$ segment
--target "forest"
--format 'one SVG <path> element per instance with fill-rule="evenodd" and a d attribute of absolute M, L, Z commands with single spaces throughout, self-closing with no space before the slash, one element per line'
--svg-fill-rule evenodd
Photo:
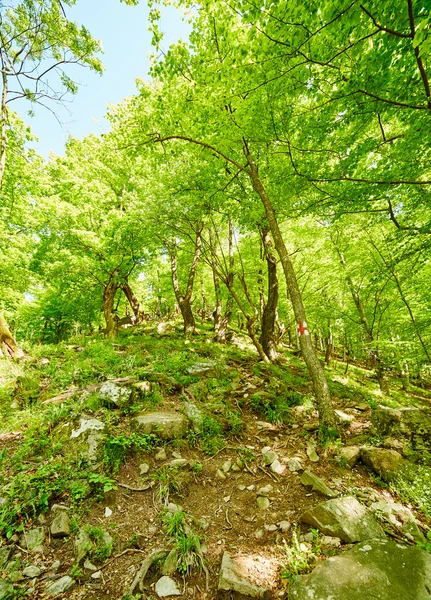
<path fill-rule="evenodd" d="M 108 109 L 109 132 L 68 141 L 63 155 L 44 159 L 32 149 L 31 121 L 14 109 L 17 100 L 31 112 L 42 105 L 53 111 L 66 94 L 80 93 L 67 66 L 76 64 L 103 73 L 101 46 L 86 28 L 67 19 L 67 10 L 75 0 L 23 0 L 0 4 L 1 118 L 0 145 L 0 400 L 4 441 L 21 422 L 33 442 L 41 422 L 52 437 L 58 424 L 101 409 L 83 398 L 105 380 L 121 383 L 136 371 L 136 379 L 152 385 L 152 408 L 171 394 L 175 401 L 216 396 L 220 384 L 228 430 L 221 433 L 212 415 L 201 447 L 214 457 L 241 435 L 241 414 L 250 410 L 277 428 L 288 422 L 304 394 L 312 402 L 307 412 L 317 423 L 292 429 L 312 462 L 312 448 L 330 461 L 340 450 L 351 422 L 340 416 L 340 398 L 365 402 L 368 411 L 415 410 L 420 414 L 409 435 L 426 432 L 401 453 L 421 469 L 429 469 L 431 430 L 431 290 L 431 7 L 423 0 L 312 0 L 307 3 L 284 0 L 179 0 L 175 5 L 192 28 L 188 39 L 164 48 L 161 23 L 162 5 L 149 0 L 149 22 L 153 49 L 150 78 L 137 80 L 135 94 Z M 113 429 L 102 474 L 88 466 L 88 482 L 110 494 L 115 487 L 108 474 L 117 473 L 123 461 L 112 457 L 112 440 L 124 451 L 153 451 L 155 440 Z M 13 485 L 0 504 L 0 527 L 6 540 L 29 527 L 31 511 L 25 502 L 17 508 Z M 228 396 L 236 387 L 221 374 L 220 360 L 248 370 L 251 400 L 245 387 L 241 406 L 229 405 Z M 428 487 L 413 498 L 405 481 L 391 491 L 421 511 L 422 530 L 426 536 L 431 504 Z M 48 469 L 39 476 L 32 519 L 66 491 L 50 489 L 43 507 L 40 481 L 51 478 Z M 200 566 L 202 577 L 212 575 L 199 549 L 193 548 L 194 563 L 179 562 L 183 575 Z M 17 465 L 1 437 L 0 463 L 10 476 Z M 371 465 L 362 449 L 363 478 L 373 469 L 385 486 L 391 477 Z M 187 536 L 187 524 L 174 526 L 165 515 L 164 526 Z M 5 579 L 3 599 L 21 593 Z M 29 461 L 31 443 L 25 442 L 18 461 Z M 288 598 L 303 598 L 300 586 Z M 382 440 L 376 433 L 369 443 L 379 446 Z M 57 455 L 53 441 L 47 464 Z M 430 551 L 431 542 L 422 536 L 420 543 Z M 72 579 L 80 580 L 78 559 Z M 166 371 L 156 383 L 153 371 Z M 417 600 L 430 597 L 418 590 Z M 279 428 L 280 444 L 287 436 Z M 83 498 L 69 491 L 74 502 Z M 402 451 L 396 444 L 386 452 Z M 340 385 L 351 391 L 340 395 Z"/>

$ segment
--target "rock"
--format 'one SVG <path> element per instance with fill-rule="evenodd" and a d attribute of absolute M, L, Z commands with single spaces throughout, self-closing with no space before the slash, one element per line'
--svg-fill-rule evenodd
<path fill-rule="evenodd" d="M 307 488 L 319 493 L 326 497 L 332 498 L 336 497 L 337 494 L 326 485 L 323 480 L 318 477 L 308 470 L 305 470 L 301 476 L 300 480 L 303 485 Z"/>
<path fill-rule="evenodd" d="M 69 536 L 71 532 L 70 527 L 70 520 L 67 512 L 63 510 L 59 510 L 53 520 L 50 528 L 50 532 L 53 538 L 60 538 Z"/>
<path fill-rule="evenodd" d="M 418 544 L 426 544 L 426 539 L 424 535 L 415 521 L 409 521 L 401 526 L 400 529 L 405 536 L 410 540 L 415 542 Z"/>
<path fill-rule="evenodd" d="M 96 580 L 101 578 L 102 576 L 102 572 L 99 570 L 91 574 L 91 578 Z"/>
<path fill-rule="evenodd" d="M 12 584 L 4 579 L 0 579 L 0 600 L 5 599 L 11 596 L 13 592 L 14 589 Z"/>
<path fill-rule="evenodd" d="M 183 405 L 183 409 L 184 413 L 190 421 L 192 423 L 192 427 L 195 433 L 201 433 L 202 429 L 202 425 L 204 420 L 204 414 L 196 405 L 189 401 L 185 401 Z"/>
<path fill-rule="evenodd" d="M 268 496 L 271 492 L 273 488 L 271 484 L 267 484 L 267 485 L 261 488 L 257 491 L 257 495 L 260 496 Z M 248 487 L 247 489 L 249 489 Z"/>
<path fill-rule="evenodd" d="M 14 549 L 14 546 L 10 545 L 11 546 L 6 546 L 0 547 L 0 571 L 3 570 L 3 569 L 10 559 L 11 554 Z"/>
<path fill-rule="evenodd" d="M 165 440 L 169 440 L 184 437 L 188 431 L 189 422 L 186 416 L 180 413 L 168 412 L 154 412 L 150 413 L 141 413 L 134 417 L 131 421 L 132 426 L 142 432 L 148 434 L 152 433 Z"/>
<path fill-rule="evenodd" d="M 267 497 L 259 496 L 257 499 L 257 506 L 259 510 L 263 511 L 268 509 L 270 505 L 270 502 L 268 498 Z"/>
<path fill-rule="evenodd" d="M 105 427 L 104 423 L 96 419 L 82 417 L 80 420 L 80 425 L 78 429 L 71 432 L 71 439 L 79 438 L 78 440 L 78 453 L 85 454 L 90 461 L 97 461 L 99 457 L 101 444 L 104 440 L 104 436 L 101 432 Z"/>
<path fill-rule="evenodd" d="M 321 541 L 322 545 L 332 547 L 338 547 L 342 544 L 340 538 L 336 537 L 328 536 L 322 536 Z"/>
<path fill-rule="evenodd" d="M 144 462 L 143 464 L 142 462 L 139 466 L 140 475 L 144 475 L 148 473 L 150 469 L 150 465 L 148 463 Z"/>
<path fill-rule="evenodd" d="M 286 469 L 285 465 L 282 465 L 278 459 L 276 459 L 270 466 L 270 470 L 274 473 L 279 475 L 283 475 Z"/>
<path fill-rule="evenodd" d="M 329 558 L 317 566 L 310 574 L 297 577 L 289 588 L 289 600 L 364 600 L 371 598 L 378 600 L 425 600 L 430 598 L 431 578 L 431 558 L 430 554 L 416 547 L 405 547 L 388 540 L 373 540 L 362 543 L 338 556 Z"/>
<path fill-rule="evenodd" d="M 267 466 L 271 465 L 274 461 L 278 459 L 278 455 L 275 452 L 268 450 L 262 454 L 262 461 L 265 466 Z"/>
<path fill-rule="evenodd" d="M 152 386 L 151 382 L 147 381 L 139 381 L 133 385 L 133 387 L 139 394 L 139 395 L 144 397 L 150 394 L 152 390 Z"/>
<path fill-rule="evenodd" d="M 166 507 L 166 508 L 169 512 L 174 513 L 182 512 L 183 511 L 183 507 L 181 505 L 171 502 L 170 501 Z"/>
<path fill-rule="evenodd" d="M 226 475 L 222 470 L 218 469 L 216 472 L 216 477 L 222 481 L 226 480 L 227 479 Z"/>
<path fill-rule="evenodd" d="M 278 530 L 278 526 L 275 524 L 271 524 L 269 525 L 265 525 L 265 529 L 269 532 L 274 532 Z"/>
<path fill-rule="evenodd" d="M 176 572 L 178 560 L 178 553 L 176 549 L 172 549 L 169 553 L 165 560 L 161 569 L 162 575 L 168 575 L 166 576 L 172 575 Z"/>
<path fill-rule="evenodd" d="M 319 461 L 319 457 L 316 452 L 315 446 L 313 444 L 309 444 L 307 447 L 307 455 L 310 461 L 313 462 L 317 462 Z"/>
<path fill-rule="evenodd" d="M 31 565 L 25 568 L 24 568 L 22 572 L 23 576 L 29 578 L 33 578 L 37 577 L 41 574 L 42 570 L 38 567 L 33 565 Z"/>
<path fill-rule="evenodd" d="M 218 377 L 218 371 L 216 363 L 212 362 L 198 362 L 192 366 L 187 369 L 188 373 L 192 376 L 197 377 Z"/>
<path fill-rule="evenodd" d="M 370 509 L 377 516 L 379 516 L 388 522 L 398 527 L 407 522 L 414 522 L 415 518 L 409 509 L 401 504 L 390 502 L 385 502 L 379 501 L 371 504 Z"/>
<path fill-rule="evenodd" d="M 86 569 L 94 572 L 98 570 L 98 568 L 88 559 L 86 559 L 84 563 L 84 568 Z"/>
<path fill-rule="evenodd" d="M 356 464 L 361 456 L 361 452 L 359 446 L 346 446 L 348 447 L 341 448 L 339 452 L 340 457 L 346 466 L 353 468 Z"/>
<path fill-rule="evenodd" d="M 278 523 L 279 528 L 282 533 L 287 533 L 291 528 L 291 523 L 287 521 L 282 521 Z"/>
<path fill-rule="evenodd" d="M 155 586 L 155 590 L 158 596 L 161 597 L 176 596 L 180 596 L 181 593 L 175 581 L 167 576 L 162 576 L 157 582 Z"/>
<path fill-rule="evenodd" d="M 189 465 L 189 461 L 187 459 L 181 458 L 177 458 L 179 459 L 174 459 L 169 462 L 168 465 L 170 467 L 183 468 L 188 466 Z"/>
<path fill-rule="evenodd" d="M 229 459 L 224 462 L 221 468 L 221 469 L 224 473 L 228 473 L 231 470 L 232 466 L 232 460 Z"/>
<path fill-rule="evenodd" d="M 48 585 L 45 590 L 45 593 L 54 596 L 65 592 L 69 590 L 76 582 L 69 576 L 64 576 L 58 580 Z"/>
<path fill-rule="evenodd" d="M 109 508 L 111 507 L 105 507 L 104 516 L 106 518 L 110 518 L 108 517 L 112 516 L 113 511 Z"/>
<path fill-rule="evenodd" d="M 277 585 L 279 564 L 273 559 L 267 558 L 260 556 L 256 556 L 243 554 L 239 554 L 233 557 L 227 552 L 224 552 L 219 575 L 218 588 L 219 593 L 217 597 L 228 598 L 234 597 L 247 598 L 263 598 L 272 597 L 272 593 Z"/>
<path fill-rule="evenodd" d="M 54 571 L 54 572 L 58 570 L 61 565 L 61 562 L 58 560 L 54 560 L 50 567 L 50 570 Z"/>
<path fill-rule="evenodd" d="M 319 529 L 322 533 L 334 537 L 338 537 L 343 541 L 350 543 L 362 541 L 377 538 L 383 538 L 385 535 L 382 529 L 370 511 L 353 497 L 344 497 L 333 499 L 315 506 L 302 515 L 301 521 Z"/>
<path fill-rule="evenodd" d="M 431 409 L 427 408 L 403 408 L 395 409 L 383 406 L 380 406 L 372 412 L 371 420 L 374 431 L 378 436 L 384 437 L 403 438 L 410 443 L 415 451 L 431 450 Z"/>
<path fill-rule="evenodd" d="M 361 460 L 385 481 L 389 481 L 396 473 L 398 469 L 404 461 L 403 457 L 397 451 L 393 450 L 371 447 L 361 447 Z"/>
<path fill-rule="evenodd" d="M 20 542 L 21 546 L 34 553 L 44 553 L 45 531 L 43 527 L 40 527 L 29 530 L 22 535 Z"/>
<path fill-rule="evenodd" d="M 170 323 L 162 322 L 157 325 L 157 333 L 160 335 L 164 335 L 169 332 L 172 331 L 172 327 Z"/>
<path fill-rule="evenodd" d="M 303 469 L 300 459 L 294 458 L 293 459 L 289 459 L 287 463 L 289 470 L 294 473 L 297 472 L 302 471 Z"/>
<path fill-rule="evenodd" d="M 165 448 L 162 448 L 156 453 L 155 458 L 158 461 L 163 461 L 167 460 L 167 456 Z"/>
<path fill-rule="evenodd" d="M 86 530 L 81 528 L 78 532 L 77 536 L 74 542 L 74 545 L 76 557 L 76 562 L 79 564 L 87 555 L 92 549 L 92 545 L 90 537 Z"/>
<path fill-rule="evenodd" d="M 9 576 L 9 581 L 12 583 L 17 583 L 21 582 L 25 580 L 25 578 L 22 571 L 16 570 L 12 571 Z"/>
<path fill-rule="evenodd" d="M 357 410 L 362 412 L 366 411 L 370 409 L 370 405 L 366 402 L 365 401 L 363 402 L 359 402 L 354 404 L 354 408 Z"/>
<path fill-rule="evenodd" d="M 355 417 L 354 416 L 344 412 L 344 411 L 336 409 L 334 412 L 336 416 L 336 419 L 340 425 L 347 425 L 352 423 L 355 419 Z"/>
<path fill-rule="evenodd" d="M 117 384 L 106 380 L 102 385 L 99 391 L 99 397 L 104 405 L 110 408 L 122 408 L 126 406 L 131 402 L 133 395 L 132 389 L 120 386 Z"/>

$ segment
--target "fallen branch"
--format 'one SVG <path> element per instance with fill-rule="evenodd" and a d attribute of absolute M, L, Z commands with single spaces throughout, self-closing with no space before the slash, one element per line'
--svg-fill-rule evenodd
<path fill-rule="evenodd" d="M 142 492 L 147 491 L 155 486 L 155 482 L 153 481 L 143 486 L 145 487 L 137 488 L 133 487 L 126 484 L 118 483 L 117 484 L 118 486 L 129 490 L 135 492 Z"/>
<path fill-rule="evenodd" d="M 101 570 L 108 566 L 110 564 L 115 560 L 126 554 L 131 553 L 146 553 L 146 551 L 144 550 L 132 548 L 129 548 L 125 550 L 112 557 L 104 564 L 100 567 L 99 566 L 99 570 Z"/>

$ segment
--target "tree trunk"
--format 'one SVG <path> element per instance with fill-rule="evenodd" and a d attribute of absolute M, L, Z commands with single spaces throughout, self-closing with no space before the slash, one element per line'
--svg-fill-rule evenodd
<path fill-rule="evenodd" d="M 0 188 L 1 190 L 6 163 L 7 135 L 7 103 L 6 105 L 8 87 L 7 76 L 5 70 L 5 66 L 6 65 L 2 64 L 2 86 L 1 109 L 1 121 L 0 144 Z"/>
<path fill-rule="evenodd" d="M 325 364 L 329 366 L 331 360 L 334 347 L 332 330 L 331 328 L 331 324 L 332 323 L 328 322 L 328 335 L 326 341 L 325 363 Z"/>
<path fill-rule="evenodd" d="M 266 227 L 261 230 L 261 234 L 264 247 L 264 254 L 267 263 L 268 283 L 268 292 L 267 301 L 263 307 L 261 321 L 261 332 L 260 341 L 265 353 L 271 361 L 276 360 L 278 355 L 276 346 L 275 335 L 275 329 L 277 317 L 278 299 L 279 295 L 278 290 L 277 261 L 272 249 L 269 227 Z"/>
<path fill-rule="evenodd" d="M 116 281 L 112 279 L 105 285 L 103 295 L 103 300 L 104 316 L 106 324 L 106 336 L 109 338 L 113 338 L 117 335 L 118 327 L 118 318 L 114 311 L 114 306 L 115 296 L 119 286 Z"/>
<path fill-rule="evenodd" d="M 195 250 L 192 264 L 190 270 L 185 294 L 182 294 L 179 281 L 178 272 L 177 254 L 175 245 L 169 245 L 168 249 L 171 261 L 171 272 L 174 291 L 183 319 L 184 325 L 184 332 L 187 337 L 196 333 L 196 326 L 191 304 L 194 282 L 201 254 L 203 224 L 201 223 L 197 226 L 196 233 Z"/>
<path fill-rule="evenodd" d="M 126 282 L 121 285 L 121 288 L 125 295 L 132 309 L 134 316 L 134 324 L 138 324 L 142 322 L 142 317 L 140 304 L 138 300 L 130 286 L 128 282 Z"/>
<path fill-rule="evenodd" d="M 0 355 L 4 355 L 7 357 L 17 358 L 21 358 L 25 356 L 24 352 L 16 342 L 12 334 L 2 313 L 0 313 Z"/>
<path fill-rule="evenodd" d="M 220 284 L 220 278 L 217 272 L 216 264 L 212 264 L 213 279 L 216 303 L 213 314 L 214 322 L 214 341 L 220 343 L 225 343 L 227 330 L 232 316 L 234 303 L 234 299 L 230 291 L 233 284 L 234 276 L 233 230 L 232 223 L 229 219 L 229 231 L 228 236 L 229 254 L 229 258 L 227 278 L 228 283 L 226 286 L 229 294 L 226 303 L 224 313 L 223 312 Z M 210 231 L 210 240 L 212 251 L 214 247 L 212 235 Z"/>
<path fill-rule="evenodd" d="M 327 383 L 323 368 L 313 347 L 307 326 L 305 309 L 303 303 L 294 268 L 281 233 L 271 201 L 260 179 L 257 168 L 246 143 L 244 143 L 244 150 L 250 169 L 250 175 L 253 185 L 261 200 L 265 210 L 267 220 L 270 227 L 275 247 L 280 259 L 284 273 L 289 294 L 292 304 L 299 335 L 300 348 L 312 380 L 319 416 L 320 425 L 327 428 L 335 429 L 336 425 L 335 416 Z"/>

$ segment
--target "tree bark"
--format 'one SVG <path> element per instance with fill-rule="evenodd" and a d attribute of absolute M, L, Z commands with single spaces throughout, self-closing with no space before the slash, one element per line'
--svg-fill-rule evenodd
<path fill-rule="evenodd" d="M 290 296 L 297 325 L 303 332 L 299 337 L 301 351 L 312 380 L 319 416 L 320 425 L 327 428 L 335 429 L 336 425 L 335 416 L 325 375 L 323 368 L 312 345 L 311 337 L 306 326 L 306 314 L 293 265 L 281 233 L 272 203 L 259 177 L 257 166 L 249 151 L 248 146 L 244 140 L 244 152 L 250 168 L 250 176 L 255 190 L 258 194 L 264 207 L 267 219 L 272 235 L 275 247 L 281 262 Z"/>
<path fill-rule="evenodd" d="M 12 334 L 2 313 L 0 313 L 0 355 L 5 355 L 6 357 L 17 358 L 21 358 L 25 356 L 24 352 L 17 343 L 14 338 Z"/>
<path fill-rule="evenodd" d="M 138 324 L 142 322 L 142 316 L 140 304 L 138 300 L 128 282 L 126 282 L 121 285 L 121 288 L 125 295 L 132 309 L 134 316 L 134 324 Z"/>
<path fill-rule="evenodd" d="M 277 316 L 278 300 L 279 296 L 278 287 L 277 264 L 276 258 L 273 252 L 269 227 L 263 227 L 260 232 L 262 238 L 265 258 L 267 263 L 268 283 L 268 291 L 267 300 L 263 307 L 261 319 L 261 332 L 260 341 L 265 353 L 271 361 L 276 360 L 278 356 L 275 337 L 275 331 Z"/>
<path fill-rule="evenodd" d="M 111 278 L 104 288 L 103 297 L 103 302 L 104 314 L 106 325 L 106 336 L 109 338 L 113 338 L 117 335 L 118 327 L 118 318 L 114 311 L 114 306 L 115 296 L 119 286 L 116 280 Z"/>
<path fill-rule="evenodd" d="M 203 224 L 201 223 L 197 226 L 196 233 L 195 248 L 193 260 L 190 270 L 185 294 L 182 293 L 179 281 L 178 270 L 177 254 L 175 245 L 168 245 L 171 262 L 171 272 L 174 291 L 183 319 L 184 325 L 184 332 L 186 336 L 192 335 L 196 333 L 196 326 L 191 304 L 194 282 L 200 258 L 202 245 L 202 236 Z"/>
<path fill-rule="evenodd" d="M 6 165 L 7 134 L 7 103 L 6 105 L 8 86 L 7 77 L 5 67 L 2 60 L 2 86 L 1 109 L 1 121 L 0 144 L 0 190 L 1 188 Z"/>
<path fill-rule="evenodd" d="M 214 341 L 225 344 L 227 331 L 232 315 L 234 303 L 234 299 L 230 291 L 233 284 L 234 276 L 234 264 L 233 241 L 233 229 L 231 220 L 229 220 L 228 241 L 229 255 L 227 279 L 227 283 L 226 287 L 228 291 L 228 296 L 223 313 L 223 309 L 220 285 L 220 278 L 217 272 L 216 264 L 212 264 L 213 279 L 216 303 L 213 314 L 214 322 Z M 210 231 L 210 237 L 211 249 L 214 248 L 212 236 Z"/>

